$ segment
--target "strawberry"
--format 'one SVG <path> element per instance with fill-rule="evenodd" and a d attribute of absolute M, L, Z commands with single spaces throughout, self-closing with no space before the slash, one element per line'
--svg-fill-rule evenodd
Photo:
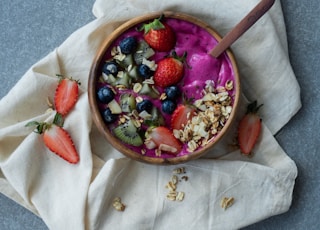
<path fill-rule="evenodd" d="M 60 116 L 57 112 L 55 120 L 52 124 L 43 122 L 41 123 L 36 121 L 30 122 L 25 126 L 36 126 L 35 132 L 43 135 L 43 140 L 48 149 L 70 163 L 75 164 L 79 162 L 79 156 L 77 152 L 73 142 L 68 132 L 64 129 L 61 126 L 63 122 Z M 59 120 L 59 122 L 56 121 Z"/>
<path fill-rule="evenodd" d="M 179 140 L 175 138 L 172 132 L 167 128 L 163 126 L 159 126 L 157 127 L 151 127 L 147 130 L 145 143 L 147 147 L 147 148 L 151 149 L 157 147 L 162 151 L 163 151 L 176 155 L 181 151 L 182 147 L 182 146 Z"/>
<path fill-rule="evenodd" d="M 177 56 L 175 52 L 173 52 L 172 55 L 165 58 L 161 60 L 157 63 L 157 68 L 154 74 L 154 80 L 156 85 L 161 87 L 165 87 L 177 84 L 182 78 L 184 73 L 184 68 L 183 64 L 185 60 L 186 56 L 185 52 L 182 57 Z"/>
<path fill-rule="evenodd" d="M 59 83 L 56 89 L 54 100 L 56 111 L 64 116 L 65 115 L 73 108 L 78 98 L 79 91 L 78 86 L 79 84 L 80 86 L 80 82 L 72 79 L 73 78 L 65 78 L 60 75 L 56 75 L 60 78 Z"/>
<path fill-rule="evenodd" d="M 186 125 L 188 121 L 189 120 L 193 117 L 196 110 L 196 109 L 188 105 L 180 104 L 175 110 L 172 115 L 171 121 L 171 125 L 172 129 L 176 129 L 178 130 L 183 129 L 184 125 Z"/>
<path fill-rule="evenodd" d="M 254 147 L 260 134 L 261 128 L 261 119 L 257 113 L 259 109 L 262 105 L 258 106 L 256 101 L 254 101 L 254 102 L 248 105 L 247 112 L 243 118 L 240 121 L 238 129 L 238 142 L 240 149 L 241 152 L 246 155 L 250 155 L 252 150 Z"/>
<path fill-rule="evenodd" d="M 141 30 L 139 31 L 144 30 L 144 38 L 147 43 L 154 49 L 158 51 L 163 52 L 169 51 L 174 48 L 176 42 L 176 38 L 175 34 L 173 30 L 169 25 L 164 22 L 161 22 L 162 17 L 147 24 L 145 24 L 139 29 Z"/>

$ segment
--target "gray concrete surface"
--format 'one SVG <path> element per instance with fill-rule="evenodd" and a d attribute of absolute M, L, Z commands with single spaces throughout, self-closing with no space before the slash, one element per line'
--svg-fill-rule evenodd
<path fill-rule="evenodd" d="M 295 230 L 306 229 L 310 230 L 319 229 L 320 219 L 320 198 L 320 162 L 319 158 L 320 144 L 320 120 L 319 116 L 320 108 L 320 13 L 320 5 L 318 0 L 302 0 L 298 1 L 282 0 L 282 4 L 286 23 L 291 63 L 301 87 L 301 92 L 303 107 L 299 112 L 276 136 L 280 144 L 288 154 L 297 164 L 299 172 L 294 191 L 292 206 L 289 211 L 283 214 L 269 218 L 246 228 L 247 230 L 260 229 L 285 229 Z M 48 0 L 44 1 L 38 0 L 29 1 L 17 0 L 2 1 L 0 7 L 0 68 L 1 72 L 0 97 L 1 99 L 27 70 L 33 64 L 46 55 L 67 38 L 73 31 L 89 22 L 94 18 L 91 11 L 94 0 L 83 1 L 79 0 L 68 0 L 60 1 Z M 24 208 L 18 205 L 0 193 L 0 230 L 18 229 L 27 229 L 40 230 L 47 228 L 43 221 Z"/>

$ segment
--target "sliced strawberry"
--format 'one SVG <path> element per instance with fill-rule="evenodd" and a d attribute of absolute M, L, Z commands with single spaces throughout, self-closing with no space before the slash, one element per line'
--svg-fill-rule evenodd
<path fill-rule="evenodd" d="M 175 138 L 173 134 L 168 128 L 161 126 L 157 127 L 154 127 L 150 128 L 147 132 L 147 139 L 145 140 L 149 143 L 147 143 L 147 147 L 153 148 L 157 147 L 161 150 L 175 155 L 179 153 L 181 151 L 182 147 L 181 143 Z"/>
<path fill-rule="evenodd" d="M 148 24 L 144 24 L 140 30 L 144 30 L 144 38 L 147 43 L 154 49 L 161 52 L 164 51 L 169 51 L 174 48 L 176 41 L 176 37 L 174 32 L 172 28 L 167 24 L 163 22 L 161 22 L 161 17 L 160 19 L 156 19 Z"/>
<path fill-rule="evenodd" d="M 35 121 L 29 123 L 25 126 L 36 126 L 35 132 L 43 135 L 43 139 L 46 146 L 53 152 L 65 160 L 73 164 L 79 163 L 79 156 L 77 152 L 73 142 L 69 134 L 66 130 L 62 128 L 63 121 L 60 114 L 57 113 L 53 124 L 49 123 L 42 122 L 42 123 Z"/>
<path fill-rule="evenodd" d="M 180 104 L 175 110 L 172 115 L 171 121 L 171 125 L 172 129 L 176 129 L 178 130 L 183 129 L 183 126 L 187 124 L 188 120 L 189 120 L 193 117 L 196 110 L 196 109 L 190 106 L 182 104 Z"/>
<path fill-rule="evenodd" d="M 184 73 L 184 68 L 183 61 L 184 63 L 186 57 L 186 53 L 184 53 L 182 57 L 177 56 L 175 52 L 173 52 L 172 55 L 165 58 L 161 60 L 157 63 L 157 68 L 154 74 L 154 80 L 156 85 L 161 87 L 165 87 L 177 84 L 182 78 Z"/>
<path fill-rule="evenodd" d="M 79 162 L 79 156 L 77 152 L 73 142 L 68 132 L 62 128 L 56 125 L 52 124 L 44 133 L 43 138 L 45 144 L 50 150 L 58 155 L 67 161 L 74 164 Z"/>
<path fill-rule="evenodd" d="M 248 110 L 246 114 L 240 121 L 238 129 L 238 142 L 240 149 L 243 154 L 247 155 L 251 154 L 252 150 L 254 147 L 260 134 L 261 130 L 261 119 L 257 113 L 258 109 L 262 106 L 257 106 L 257 102 L 256 101 L 254 102 L 248 106 Z"/>
<path fill-rule="evenodd" d="M 79 82 L 69 78 L 64 78 L 60 76 L 61 77 L 58 85 L 56 89 L 54 101 L 55 103 L 55 107 L 57 112 L 63 115 L 66 115 L 74 106 L 75 105 L 78 98 L 79 91 L 78 86 L 80 84 Z"/>

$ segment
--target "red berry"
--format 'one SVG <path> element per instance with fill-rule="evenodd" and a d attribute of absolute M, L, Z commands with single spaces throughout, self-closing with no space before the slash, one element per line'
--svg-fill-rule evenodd
<path fill-rule="evenodd" d="M 189 120 L 193 117 L 196 110 L 195 108 L 186 105 L 180 104 L 175 110 L 172 115 L 171 121 L 171 125 L 172 129 L 176 129 L 178 130 L 183 129 L 183 126 L 187 124 L 188 120 Z"/>
<path fill-rule="evenodd" d="M 176 41 L 176 37 L 174 32 L 172 28 L 167 24 L 163 22 L 160 22 L 160 19 L 155 19 L 154 21 L 148 24 L 143 25 L 142 30 L 143 28 L 145 32 L 144 37 L 145 41 L 154 49 L 158 51 L 163 52 L 169 51 L 174 48 Z"/>
<path fill-rule="evenodd" d="M 79 91 L 78 86 L 80 84 L 79 82 L 72 79 L 66 78 L 61 78 L 58 85 L 56 89 L 54 101 L 55 105 L 55 108 L 57 112 L 63 115 L 66 115 L 74 106 L 75 105 L 78 98 Z"/>
<path fill-rule="evenodd" d="M 165 58 L 161 60 L 157 63 L 157 68 L 154 75 L 154 80 L 156 85 L 161 87 L 165 87 L 177 84 L 182 78 L 184 73 L 184 67 L 183 63 L 185 59 L 186 55 L 186 52 L 182 57 L 178 57 L 174 52 L 173 55 L 169 57 Z"/>
<path fill-rule="evenodd" d="M 163 147 L 165 147 L 160 150 L 167 152 L 171 154 L 177 155 L 181 150 L 182 146 L 179 140 L 175 138 L 172 132 L 172 131 L 165 127 L 161 126 L 157 127 L 154 127 L 150 128 L 147 132 L 147 142 L 152 142 L 151 146 L 154 146 L 159 148 Z M 167 149 L 166 145 L 170 147 Z"/>
<path fill-rule="evenodd" d="M 52 124 L 41 122 L 34 121 L 30 122 L 25 126 L 36 126 L 35 132 L 39 134 L 43 134 L 43 140 L 48 149 L 49 149 L 56 154 L 65 160 L 73 164 L 77 164 L 79 160 L 79 156 L 77 152 L 73 142 L 69 134 L 66 130 L 62 128 L 63 123 L 62 114 L 57 113 L 54 120 Z"/>
<path fill-rule="evenodd" d="M 262 106 L 261 105 L 257 107 L 257 103 L 256 101 L 254 102 L 248 106 L 248 111 L 246 114 L 240 121 L 238 129 L 238 142 L 240 149 L 240 150 L 243 154 L 247 155 L 251 154 L 252 150 L 254 147 L 260 134 L 261 130 L 261 119 L 257 113 L 258 109 Z"/>
<path fill-rule="evenodd" d="M 76 150 L 73 142 L 68 132 L 62 128 L 56 125 L 53 124 L 50 126 L 44 131 L 43 138 L 45 145 L 53 152 L 65 160 L 73 164 L 78 163 L 79 159 L 79 156 Z"/>

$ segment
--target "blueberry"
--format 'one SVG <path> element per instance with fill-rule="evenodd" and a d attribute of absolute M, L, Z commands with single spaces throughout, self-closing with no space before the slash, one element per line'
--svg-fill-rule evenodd
<path fill-rule="evenodd" d="M 113 62 L 114 61 L 110 61 L 108 62 L 107 62 L 104 64 L 102 69 L 103 73 L 105 73 L 107 75 L 111 74 L 115 76 L 117 75 L 118 71 L 118 67 L 117 63 Z"/>
<path fill-rule="evenodd" d="M 172 100 L 176 100 L 181 94 L 181 92 L 178 86 L 174 85 L 170 86 L 169 86 L 165 88 L 165 93 L 168 99 Z"/>
<path fill-rule="evenodd" d="M 175 102 L 171 100 L 167 99 L 163 101 L 162 106 L 162 110 L 164 113 L 171 114 L 173 113 L 177 106 Z"/>
<path fill-rule="evenodd" d="M 127 37 L 120 41 L 120 44 L 119 44 L 121 52 L 124 54 L 129 54 L 133 53 L 137 46 L 137 41 L 135 37 Z"/>
<path fill-rule="evenodd" d="M 153 77 L 154 72 L 146 65 L 144 64 L 142 64 L 138 66 L 138 71 L 139 75 L 145 79 L 150 78 L 152 75 Z"/>
<path fill-rule="evenodd" d="M 145 110 L 146 112 L 151 113 L 151 112 L 153 105 L 151 101 L 147 100 L 144 100 L 136 104 L 136 108 L 139 113 Z"/>
<path fill-rule="evenodd" d="M 109 108 L 105 108 L 107 109 L 103 112 L 103 118 L 106 123 L 112 123 L 116 121 L 118 117 L 118 115 L 114 114 L 112 114 L 111 110 Z"/>
<path fill-rule="evenodd" d="M 103 87 L 98 90 L 97 94 L 99 101 L 106 104 L 113 100 L 115 95 L 114 93 L 109 87 L 105 86 Z"/>

